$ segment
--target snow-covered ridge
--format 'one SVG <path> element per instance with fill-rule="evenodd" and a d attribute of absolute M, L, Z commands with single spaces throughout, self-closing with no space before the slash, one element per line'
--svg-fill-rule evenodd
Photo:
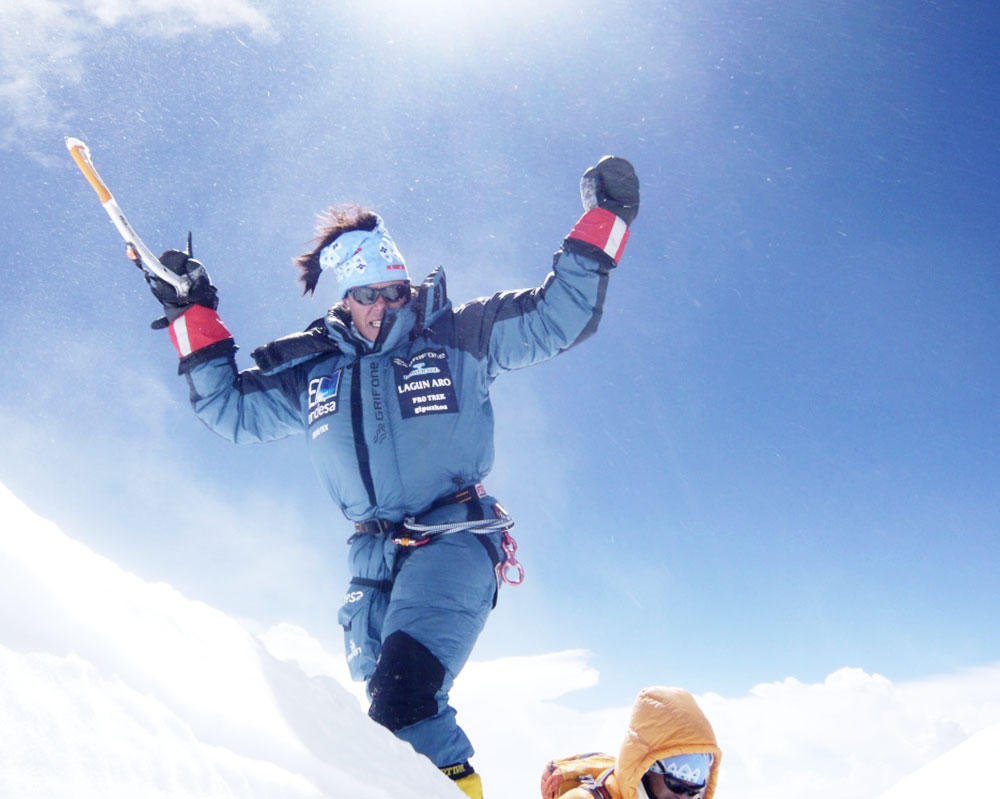
<path fill-rule="evenodd" d="M 1000 796 L 1000 777 L 996 766 L 997 754 L 1000 750 L 1000 724 L 996 724 L 973 735 L 952 749 L 903 779 L 892 788 L 881 795 L 878 799 L 935 799 L 945 793 L 954 796 L 981 799 L 995 799 Z"/>
<path fill-rule="evenodd" d="M 277 661 L 260 641 L 223 613 L 184 597 L 167 585 L 146 583 L 65 536 L 57 527 L 33 514 L 0 485 L 0 606 L 4 608 L 0 623 L 0 796 L 20 799 L 64 797 L 107 799 L 114 797 L 352 797 L 356 799 L 423 796 L 455 799 L 457 791 L 432 765 L 367 718 L 355 698 L 329 677 L 309 677 L 298 665 Z"/>
<path fill-rule="evenodd" d="M 457 799 L 461 795 L 432 765 L 367 718 L 354 694 L 344 687 L 342 659 L 299 628 L 280 624 L 258 638 L 228 616 L 167 586 L 143 581 L 64 535 L 55 525 L 36 516 L 0 484 L 0 799 L 102 799 L 332 797 L 352 799 Z M 857 669 L 838 669 L 822 683 L 805 684 L 793 679 L 756 686 L 747 696 L 731 698 L 710 694 L 697 697 L 714 725 L 725 755 L 717 799 L 873 799 L 931 799 L 944 787 L 963 796 L 1000 797 L 1000 773 L 991 765 L 1000 742 L 1000 668 L 986 667 L 901 685 Z M 528 799 L 536 795 L 539 770 L 548 758 L 586 750 L 617 751 L 628 716 L 627 705 L 581 712 L 556 701 L 569 691 L 593 687 L 599 679 L 583 650 L 469 663 L 454 691 L 464 724 L 480 748 L 474 763 L 484 776 L 488 799 Z"/>

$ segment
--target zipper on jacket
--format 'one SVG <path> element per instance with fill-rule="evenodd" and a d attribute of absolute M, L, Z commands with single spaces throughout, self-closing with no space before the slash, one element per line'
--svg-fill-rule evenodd
<path fill-rule="evenodd" d="M 374 508 L 377 504 L 370 464 L 369 452 L 365 439 L 361 392 L 361 362 L 360 357 L 351 367 L 351 421 L 358 466 L 361 478 L 368 495 L 370 504 Z"/>

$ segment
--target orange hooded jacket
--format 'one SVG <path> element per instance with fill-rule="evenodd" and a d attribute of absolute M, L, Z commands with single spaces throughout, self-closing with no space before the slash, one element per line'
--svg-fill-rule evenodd
<path fill-rule="evenodd" d="M 643 775 L 656 760 L 683 754 L 710 753 L 714 755 L 714 762 L 704 799 L 712 799 L 715 791 L 721 754 L 711 725 L 691 695 L 682 689 L 667 687 L 651 687 L 640 692 L 633 706 L 628 730 L 614 767 L 596 781 L 611 799 L 637 799 L 637 787 Z M 560 799 L 594 799 L 595 793 L 582 786 L 570 789 Z"/>

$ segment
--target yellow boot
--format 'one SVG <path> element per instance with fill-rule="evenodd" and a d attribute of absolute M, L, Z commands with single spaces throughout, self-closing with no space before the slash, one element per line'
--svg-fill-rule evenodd
<path fill-rule="evenodd" d="M 471 765 L 466 761 L 455 765 L 441 767 L 441 771 L 455 782 L 456 786 L 472 799 L 483 799 L 482 783 L 479 775 L 475 773 Z"/>
<path fill-rule="evenodd" d="M 483 799 L 482 783 L 478 773 L 472 773 L 455 781 L 456 786 L 460 788 L 470 799 Z"/>

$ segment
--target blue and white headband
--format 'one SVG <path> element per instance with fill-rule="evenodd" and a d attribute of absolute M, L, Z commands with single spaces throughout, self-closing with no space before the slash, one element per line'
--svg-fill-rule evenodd
<path fill-rule="evenodd" d="M 376 217 L 377 223 L 372 231 L 354 230 L 342 234 L 333 242 L 320 251 L 319 263 L 322 270 L 333 269 L 338 281 L 341 298 L 351 289 L 362 286 L 410 279 L 404 259 L 387 231 L 381 217 Z"/>

